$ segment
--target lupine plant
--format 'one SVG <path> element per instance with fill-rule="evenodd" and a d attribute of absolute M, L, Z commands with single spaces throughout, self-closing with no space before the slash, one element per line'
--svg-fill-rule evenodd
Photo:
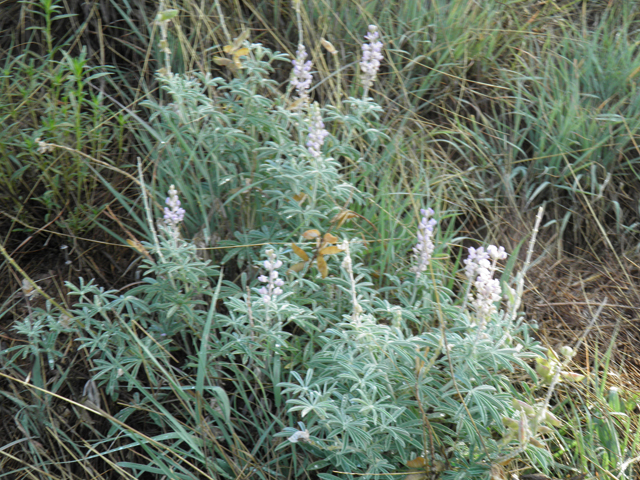
<path fill-rule="evenodd" d="M 31 342 L 3 353 L 6 366 L 17 368 L 24 357 L 53 371 L 56 367 L 56 338 L 68 334 L 89 366 L 85 401 L 72 403 L 87 416 L 106 418 L 109 428 L 84 443 L 80 458 L 102 457 L 131 478 L 146 474 L 173 479 L 302 476 L 314 472 L 324 480 L 361 477 L 371 479 L 412 469 L 424 478 L 505 478 L 504 465 L 521 460 L 547 471 L 554 463 L 543 437 L 557 421 L 549 411 L 550 393 L 538 401 L 512 386 L 516 373 L 536 385 L 539 378 L 528 362 L 542 357 L 543 349 L 532 339 L 518 308 L 524 277 L 518 276 L 513 289 L 493 278 L 507 254 L 502 246 L 472 249 L 465 263 L 469 286 L 453 289 L 457 273 L 442 254 L 450 241 L 438 228 L 439 211 L 423 208 L 414 246 L 405 246 L 406 266 L 386 278 L 395 288 L 379 292 L 372 288 L 373 271 L 361 260 L 368 246 L 345 223 L 358 216 L 343 205 L 365 199 L 343 176 L 337 154 L 359 153 L 349 142 L 356 133 L 375 142 L 385 137 L 370 126 L 380 108 L 368 96 L 382 59 L 378 30 L 371 26 L 361 62 L 363 98 L 344 101 L 345 112 L 315 103 L 293 108 L 269 94 L 276 88 L 267 73 L 286 57 L 247 41 L 247 57 L 232 79 L 160 73 L 160 80 L 170 103 L 147 103 L 153 113 L 149 127 L 161 143 L 156 163 L 161 182 L 169 185 L 163 216 L 147 199 L 155 191 L 139 173 L 147 220 L 140 228 L 151 233 L 141 261 L 141 282 L 126 291 L 104 290 L 91 281 L 67 285 L 72 306 L 66 310 L 50 304 L 32 313 L 17 327 Z M 257 225 L 258 214 L 267 226 L 263 245 L 249 246 L 227 241 L 234 251 L 223 259 L 228 264 L 244 255 L 228 277 L 223 264 L 201 259 L 191 238 L 201 228 L 231 228 L 224 224 L 235 216 L 239 239 Z M 301 100 L 308 99 L 311 67 L 300 44 L 291 83 Z M 42 435 L 49 426 L 41 411 L 23 413 L 29 436 Z M 300 238 L 318 241 L 312 258 L 304 250 Z M 560 367 L 546 363 L 552 377 L 550 392 L 562 373 Z M 38 387 L 46 388 L 45 374 L 39 370 Z M 513 297 L 506 309 L 500 305 L 506 293 Z M 337 259 L 329 271 L 327 255 Z M 98 391 L 104 392 L 105 406 L 100 404 Z"/>

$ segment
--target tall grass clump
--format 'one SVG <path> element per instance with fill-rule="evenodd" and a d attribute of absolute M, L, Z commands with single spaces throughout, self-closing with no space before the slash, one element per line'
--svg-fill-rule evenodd
<path fill-rule="evenodd" d="M 140 253 L 137 283 L 120 290 L 102 287 L 95 279 L 64 283 L 64 303 L 54 300 L 28 277 L 3 309 L 24 305 L 27 313 L 13 327 L 24 341 L 2 350 L 4 405 L 16 425 L 4 426 L 9 437 L 5 467 L 15 473 L 71 478 L 236 478 L 247 477 L 391 478 L 391 473 L 412 472 L 422 478 L 506 478 L 509 469 L 531 468 L 548 473 L 559 471 L 546 437 L 561 423 L 551 411 L 553 390 L 560 381 L 574 378 L 570 371 L 571 349 L 548 353 L 532 338 L 520 308 L 526 270 L 531 260 L 542 211 L 532 233 L 526 261 L 516 276 L 503 246 L 469 247 L 462 275 L 454 232 L 432 192 L 434 209 L 422 204 L 407 214 L 420 219 L 407 242 L 396 242 L 399 268 L 384 274 L 384 289 L 374 289 L 375 269 L 363 260 L 376 237 L 363 227 L 369 219 L 353 210 L 371 198 L 348 179 L 355 173 L 372 172 L 370 158 L 388 146 L 391 136 L 379 119 L 384 112 L 372 97 L 384 46 L 377 26 L 369 26 L 353 94 L 336 105 L 314 102 L 309 89 L 317 79 L 301 39 L 291 80 L 282 90 L 269 74 L 289 64 L 291 58 L 239 36 L 218 61 L 230 70 L 225 77 L 172 72 L 169 45 L 161 42 L 167 60 L 158 75 L 163 95 L 144 104 L 150 115 L 140 123 L 149 135 L 140 135 L 146 154 L 138 163 L 139 198 L 126 197 L 111 186 L 112 193 L 131 212 L 132 230 L 146 241 L 128 243 Z M 162 9 L 156 18 L 164 40 L 175 11 Z M 23 274 L 2 246 L 3 258 Z M 225 255 L 204 253 L 224 245 Z M 38 295 L 46 300 L 39 305 L 31 304 Z"/>
<path fill-rule="evenodd" d="M 521 53 L 499 67 L 500 100 L 492 102 L 488 109 L 479 108 L 456 111 L 452 117 L 455 131 L 445 136 L 461 149 L 473 174 L 486 188 L 486 194 L 500 198 L 502 203 L 511 206 L 514 211 L 549 202 L 549 216 L 556 221 L 559 245 L 572 250 L 602 243 L 613 250 L 635 248 L 638 234 L 638 208 L 636 200 L 638 187 L 638 148 L 635 140 L 640 124 L 639 100 L 635 78 L 640 67 L 637 54 L 638 5 L 621 4 L 589 17 L 583 14 L 578 22 L 549 22 L 544 32 L 524 37 Z M 603 240 L 603 236 L 610 236 L 611 240 Z"/>
<path fill-rule="evenodd" d="M 42 26 L 32 26 L 31 37 L 26 45 L 14 45 L 4 52 L 1 81 L 0 118 L 2 125 L 0 189 L 3 193 L 1 203 L 3 212 L 13 220 L 16 230 L 35 231 L 44 224 L 70 235 L 83 236 L 92 225 L 100 206 L 95 194 L 100 181 L 94 172 L 103 170 L 100 162 L 113 164 L 110 154 L 116 146 L 122 149 L 124 142 L 124 116 L 111 114 L 103 94 L 89 87 L 92 82 L 96 83 L 108 73 L 90 64 L 85 48 L 75 54 L 68 51 L 70 38 L 54 43 L 52 31 L 54 24 L 61 22 L 69 16 L 61 14 L 62 7 L 54 1 L 44 0 L 33 8 L 42 18 Z M 38 141 L 64 146 L 51 155 Z M 99 163 L 91 164 L 86 157 L 89 152 Z M 48 47 L 43 52 L 41 41 Z"/>

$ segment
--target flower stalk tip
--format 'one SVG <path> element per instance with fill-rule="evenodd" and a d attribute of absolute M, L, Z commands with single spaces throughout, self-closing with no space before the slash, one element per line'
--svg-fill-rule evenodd
<path fill-rule="evenodd" d="M 185 213 L 184 209 L 180 207 L 181 203 L 178 197 L 178 193 L 174 185 L 171 185 L 168 192 L 169 196 L 167 197 L 165 202 L 167 206 L 164 209 L 164 219 L 165 223 L 175 229 L 177 229 L 178 224 L 183 221 Z"/>
<path fill-rule="evenodd" d="M 309 97 L 308 92 L 313 78 L 311 72 L 313 64 L 311 60 L 305 60 L 308 56 L 304 44 L 299 44 L 296 57 L 292 62 L 293 66 L 293 75 L 290 83 L 297 91 L 299 99 L 306 101 Z"/>
<path fill-rule="evenodd" d="M 368 32 L 365 38 L 369 42 L 362 45 L 362 49 L 363 55 L 360 63 L 360 67 L 363 74 L 362 83 L 365 90 L 365 97 L 367 91 L 373 84 L 375 80 L 383 58 L 382 53 L 383 44 L 379 39 L 379 34 L 377 26 L 371 24 L 368 28 Z"/>
<path fill-rule="evenodd" d="M 418 275 L 426 270 L 430 262 L 435 246 L 433 242 L 434 229 L 437 224 L 436 220 L 431 218 L 434 214 L 434 210 L 430 208 L 420 210 L 422 217 L 418 229 L 417 237 L 418 241 L 413 250 L 417 263 L 413 270 Z"/>
<path fill-rule="evenodd" d="M 321 149 L 326 137 L 330 134 L 325 128 L 318 103 L 314 103 L 310 111 L 309 126 L 309 132 L 306 145 L 310 154 L 317 159 L 321 157 Z"/>
<path fill-rule="evenodd" d="M 482 246 L 477 249 L 470 247 L 468 257 L 464 261 L 466 274 L 475 290 L 475 295 L 469 290 L 468 297 L 476 312 L 478 324 L 482 328 L 486 325 L 491 315 L 495 314 L 497 310 L 495 303 L 500 301 L 502 291 L 499 279 L 494 279 L 493 276 L 497 269 L 497 261 L 507 259 L 507 254 L 503 246 L 499 247 L 491 245 L 485 250 Z"/>
<path fill-rule="evenodd" d="M 264 302 L 269 303 L 275 300 L 275 298 L 284 292 L 281 288 L 284 284 L 283 280 L 279 278 L 279 274 L 277 270 L 282 267 L 283 263 L 281 260 L 278 260 L 274 250 L 270 249 L 266 251 L 268 259 L 264 261 L 263 265 L 268 274 L 259 276 L 258 280 L 266 284 L 257 291 L 261 295 Z"/>

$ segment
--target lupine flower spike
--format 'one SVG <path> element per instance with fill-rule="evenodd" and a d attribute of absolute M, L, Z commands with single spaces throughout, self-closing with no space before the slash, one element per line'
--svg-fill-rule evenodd
<path fill-rule="evenodd" d="M 330 134 L 325 128 L 318 104 L 315 102 L 310 111 L 310 121 L 308 138 L 306 144 L 309 151 L 312 156 L 317 159 L 321 157 L 321 148 L 324 143 L 325 137 Z"/>
<path fill-rule="evenodd" d="M 278 260 L 274 250 L 270 249 L 266 251 L 268 259 L 264 261 L 264 267 L 267 271 L 267 275 L 262 275 L 257 278 L 266 285 L 258 291 L 262 297 L 262 298 L 265 303 L 269 303 L 275 300 L 275 298 L 283 293 L 281 288 L 284 284 L 283 280 L 279 278 L 279 274 L 277 270 L 283 265 L 282 261 Z"/>
<path fill-rule="evenodd" d="M 468 258 L 464 261 L 465 265 L 466 274 L 476 291 L 475 296 L 469 292 L 469 299 L 476 312 L 478 324 L 482 328 L 486 326 L 487 322 L 491 315 L 498 311 L 494 303 L 501 299 L 501 288 L 499 280 L 493 278 L 496 268 L 497 261 L 507 259 L 507 254 L 504 247 L 497 247 L 491 244 L 486 250 L 482 247 L 477 249 L 470 247 Z"/>
<path fill-rule="evenodd" d="M 292 61 L 293 67 L 293 76 L 291 80 L 291 85 L 296 89 L 299 98 L 302 102 L 306 102 L 309 97 L 308 92 L 311 85 L 312 79 L 311 71 L 312 67 L 312 60 L 305 61 L 308 55 L 304 45 L 300 44 L 298 47 L 296 58 Z"/>
<path fill-rule="evenodd" d="M 436 220 L 429 217 L 432 217 L 434 213 L 433 209 L 430 208 L 426 209 L 421 209 L 422 218 L 417 233 L 418 242 L 413 250 L 417 263 L 412 270 L 418 275 L 426 270 L 428 266 L 435 247 L 433 241 L 434 229 L 437 224 Z"/>
<path fill-rule="evenodd" d="M 184 209 L 180 207 L 181 203 L 178 197 L 178 193 L 174 185 L 171 185 L 167 195 L 169 195 L 166 199 L 166 203 L 167 207 L 164 208 L 164 221 L 172 230 L 173 235 L 176 239 L 179 235 L 178 224 L 183 221 L 185 213 Z"/>
<path fill-rule="evenodd" d="M 363 44 L 362 48 L 363 54 L 360 66 L 363 75 L 362 80 L 365 98 L 370 88 L 375 80 L 383 57 L 381 52 L 383 46 L 382 42 L 378 40 L 379 36 L 378 29 L 376 25 L 370 25 L 368 28 L 368 32 L 365 38 L 369 43 Z"/>

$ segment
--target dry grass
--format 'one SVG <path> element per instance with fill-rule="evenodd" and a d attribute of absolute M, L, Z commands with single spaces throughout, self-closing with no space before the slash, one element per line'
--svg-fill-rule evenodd
<path fill-rule="evenodd" d="M 539 322 L 539 335 L 546 344 L 554 348 L 560 345 L 573 345 L 582 334 L 602 303 L 606 304 L 585 341 L 585 349 L 580 351 L 575 360 L 589 373 L 597 356 L 602 358 L 612 345 L 611 367 L 616 374 L 609 377 L 610 383 L 640 392 L 640 288 L 640 268 L 637 260 L 624 256 L 620 258 L 625 270 L 621 271 L 618 260 L 610 257 L 591 258 L 563 256 L 559 261 L 549 258 L 537 265 L 530 273 L 530 292 L 525 296 L 528 314 Z"/>

